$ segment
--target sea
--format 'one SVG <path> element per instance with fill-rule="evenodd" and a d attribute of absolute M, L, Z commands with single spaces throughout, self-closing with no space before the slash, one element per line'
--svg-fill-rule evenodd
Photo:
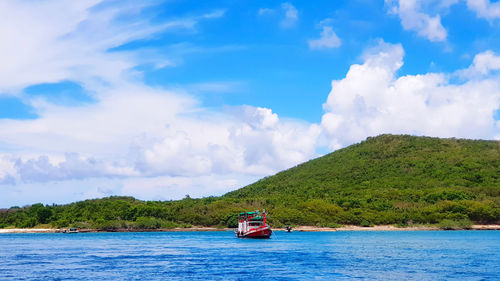
<path fill-rule="evenodd" d="M 349 231 L 327 232 L 274 232 L 272 238 L 264 240 L 239 239 L 230 231 L 214 231 L 210 232 L 165 232 L 89 233 L 68 234 L 54 233 L 20 234 L 0 234 L 0 280 L 500 280 L 500 231 Z"/>

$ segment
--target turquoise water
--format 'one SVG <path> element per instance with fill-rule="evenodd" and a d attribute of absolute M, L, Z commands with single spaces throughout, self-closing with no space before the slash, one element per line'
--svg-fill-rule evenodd
<path fill-rule="evenodd" d="M 237 239 L 232 232 L 168 232 L 146 233 L 90 233 L 68 234 L 0 234 L 0 280 L 153 280 L 312 280 L 353 279 L 386 280 L 500 280 L 500 231 L 450 231 L 378 232 L 333 232 L 329 233 L 279 232 L 268 240 Z"/>

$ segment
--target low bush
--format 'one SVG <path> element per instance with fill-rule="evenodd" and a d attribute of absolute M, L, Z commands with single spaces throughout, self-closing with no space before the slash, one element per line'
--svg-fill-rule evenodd
<path fill-rule="evenodd" d="M 161 228 L 172 229 L 179 227 L 177 223 L 170 221 L 162 221 L 161 226 Z"/>
<path fill-rule="evenodd" d="M 456 220 L 444 219 L 438 224 L 439 228 L 443 229 L 444 230 L 452 230 L 469 229 L 472 227 L 472 223 L 470 220 L 466 219 Z"/>
<path fill-rule="evenodd" d="M 158 219 L 150 217 L 138 217 L 135 222 L 135 228 L 142 229 L 157 229 L 161 227 L 162 222 Z"/>
<path fill-rule="evenodd" d="M 373 227 L 374 225 L 370 222 L 366 220 L 363 220 L 360 224 L 361 227 Z"/>
<path fill-rule="evenodd" d="M 128 227 L 127 226 L 125 221 L 115 220 L 111 220 L 107 221 L 100 219 L 94 223 L 94 228 L 99 230 L 112 231 L 124 228 Z"/>

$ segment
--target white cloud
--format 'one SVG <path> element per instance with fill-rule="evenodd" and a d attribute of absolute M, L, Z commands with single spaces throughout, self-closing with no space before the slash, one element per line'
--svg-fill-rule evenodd
<path fill-rule="evenodd" d="M 279 121 L 278 115 L 272 112 L 272 110 L 265 108 L 256 108 L 249 106 L 243 106 L 236 109 L 238 110 L 232 112 L 236 114 L 234 115 L 239 115 L 242 121 L 249 125 L 253 128 L 262 129 L 267 129 L 275 127 Z"/>
<path fill-rule="evenodd" d="M 57 82 L 63 80 L 73 80 L 88 84 L 105 81 L 109 83 L 120 83 L 126 76 L 137 75 L 130 69 L 138 63 L 139 53 L 116 52 L 110 53 L 109 49 L 139 38 L 146 38 L 158 32 L 175 29 L 193 29 L 199 20 L 223 16 L 223 11 L 187 18 L 173 20 L 152 24 L 146 19 L 138 19 L 135 13 L 148 3 L 130 5 L 123 1 L 120 5 L 100 5 L 101 0 L 67 1 L 53 1 L 32 2 L 18 1 L 1 1 L 0 12 L 2 41 L 0 47 L 0 94 L 13 94 L 30 85 L 40 83 Z"/>
<path fill-rule="evenodd" d="M 64 157 L 64 161 L 57 163 L 51 163 L 49 157 L 45 155 L 40 156 L 34 159 L 29 159 L 25 161 L 21 159 L 17 159 L 15 162 L 15 166 L 20 180 L 24 182 L 44 182 L 73 179 L 82 179 L 96 177 L 101 177 L 132 176 L 138 174 L 127 167 L 119 167 L 116 162 L 114 167 L 97 159 L 82 157 L 76 153 L 66 153 Z"/>
<path fill-rule="evenodd" d="M 41 117 L 35 120 L 1 120 L 2 133 L 0 139 L 4 143 L 17 147 L 25 155 L 17 164 L 19 180 L 27 182 L 70 179 L 86 177 L 108 177 L 146 175 L 201 175 L 224 171 L 265 175 L 298 163 L 314 156 L 314 144 L 316 136 L 308 126 L 292 121 L 281 121 L 270 109 L 245 106 L 234 108 L 227 113 L 213 113 L 197 107 L 194 101 L 174 94 L 137 85 L 129 85 L 101 92 L 99 103 L 78 107 L 67 107 L 43 103 L 36 107 Z M 78 152 L 80 156 L 68 158 L 68 152 Z M 67 155 L 61 159 L 53 159 L 52 155 Z M 253 153 L 248 151 L 254 141 Z M 263 155 L 262 160 L 257 157 L 258 153 Z M 300 138 L 292 133 L 306 136 Z"/>
<path fill-rule="evenodd" d="M 222 193 L 315 157 L 319 139 L 324 140 L 334 149 L 382 132 L 491 138 L 500 135 L 499 126 L 492 117 L 492 111 L 499 108 L 499 79 L 493 78 L 497 55 L 488 52 L 478 55 L 469 69 L 478 75 L 459 85 L 450 84 L 446 74 L 430 74 L 396 77 L 396 73 L 401 66 L 404 53 L 402 46 L 383 43 L 363 54 L 364 64 L 352 66 L 344 79 L 333 81 L 321 125 L 281 118 L 269 108 L 246 106 L 231 107 L 222 113 L 201 107 L 198 100 L 185 94 L 149 87 L 143 83 L 134 67 L 152 59 L 141 51 L 113 52 L 109 49 L 140 38 L 149 38 L 158 32 L 170 29 L 193 31 L 200 20 L 223 16 L 223 11 L 164 22 L 152 22 L 132 16 L 139 11 L 132 5 L 112 2 L 100 7 L 98 1 L 38 1 L 32 5 L 14 1 L 2 1 L 0 5 L 0 31 L 6 36 L 0 45 L 0 92 L 18 95 L 31 103 L 39 118 L 32 120 L 14 120 L 0 119 L 0 207 L 40 201 L 60 203 L 113 194 L 133 195 L 143 199 L 169 199 L 182 197 L 186 194 L 204 196 Z M 71 107 L 51 103 L 41 98 L 31 99 L 23 95 L 22 88 L 39 83 L 56 82 L 69 79 L 80 84 L 93 95 L 95 102 Z M 298 17 L 296 9 L 290 4 L 282 7 L 294 23 Z M 201 85 L 218 91 L 221 85 Z"/>
<path fill-rule="evenodd" d="M 258 10 L 258 14 L 259 16 L 273 14 L 274 12 L 274 10 L 269 8 L 261 8 Z"/>
<path fill-rule="evenodd" d="M 332 89 L 324 107 L 326 112 L 322 120 L 322 127 L 332 149 L 359 141 L 367 137 L 385 133 L 402 133 L 443 137 L 493 138 L 500 132 L 494 121 L 494 112 L 500 108 L 500 83 L 498 77 L 486 77 L 469 80 L 461 84 L 453 84 L 449 82 L 450 75 L 439 73 L 432 73 L 397 77 L 396 73 L 401 66 L 404 53 L 402 46 L 382 42 L 375 49 L 369 50 L 364 54 L 364 64 L 351 66 L 345 78 L 332 82 Z"/>
<path fill-rule="evenodd" d="M 280 26 L 283 28 L 289 28 L 294 26 L 298 20 L 299 16 L 298 15 L 298 11 L 294 5 L 289 2 L 285 2 L 281 4 L 280 8 L 270 9 L 272 8 L 261 8 L 257 11 L 258 16 L 266 16 L 275 15 L 281 17 Z"/>
<path fill-rule="evenodd" d="M 200 18 L 209 19 L 213 19 L 220 18 L 224 16 L 226 11 L 224 10 L 217 10 L 210 13 L 203 14 Z"/>
<path fill-rule="evenodd" d="M 139 198 L 149 199 L 156 198 L 173 199 L 170 193 L 181 194 L 189 193 L 193 196 L 214 194 L 219 190 L 228 191 L 233 188 L 305 161 L 315 156 L 316 141 L 320 132 L 319 126 L 300 123 L 293 121 L 282 121 L 269 109 L 246 106 L 233 108 L 227 113 L 218 114 L 202 111 L 200 117 L 190 114 L 184 115 L 191 110 L 185 107 L 179 111 L 180 115 L 170 115 L 176 106 L 168 107 L 169 97 L 149 98 L 142 92 L 138 99 L 121 102 L 114 98 L 116 111 L 110 112 L 107 106 L 93 105 L 91 109 L 75 108 L 74 116 L 59 112 L 52 116 L 30 121 L 4 121 L 5 132 L 3 142 L 18 143 L 19 148 L 27 150 L 23 153 L 5 154 L 2 166 L 10 167 L 1 178 L 8 184 L 16 182 L 17 186 L 36 183 L 45 186 L 45 182 L 71 182 L 76 180 L 103 179 L 98 182 L 102 187 L 111 179 L 119 179 L 122 187 L 119 192 L 127 195 L 129 190 L 134 190 L 134 195 L 140 195 L 142 187 L 133 185 L 148 178 L 169 179 L 165 182 L 157 182 L 154 188 L 143 194 Z M 201 189 L 197 192 L 188 184 L 194 182 Z M 74 200 L 89 194 L 85 192 Z M 228 180 L 232 184 L 223 186 Z M 38 139 L 36 143 L 28 140 Z M 127 115 L 131 117 L 119 120 Z M 52 154 L 40 154 L 47 151 Z M 195 111 L 202 109 L 190 108 Z"/>
<path fill-rule="evenodd" d="M 295 7 L 295 6 L 288 2 L 286 2 L 281 4 L 281 7 L 285 14 L 284 18 L 281 22 L 281 26 L 286 28 L 295 25 L 298 19 L 298 11 Z"/>
<path fill-rule="evenodd" d="M 493 3 L 489 0 L 467 0 L 467 4 L 468 8 L 476 13 L 478 17 L 486 19 L 490 21 L 492 21 L 500 18 L 500 2 L 493 2 Z"/>
<path fill-rule="evenodd" d="M 213 82 L 205 82 L 190 84 L 186 87 L 187 91 L 197 93 L 216 93 L 220 94 L 225 93 L 233 93 L 242 91 L 246 83 L 239 81 L 215 81 Z"/>
<path fill-rule="evenodd" d="M 446 8 L 456 3 L 456 1 L 440 1 L 430 0 L 426 1 L 408 0 L 384 0 L 389 6 L 389 12 L 396 14 L 399 16 L 402 25 L 405 30 L 409 30 L 416 31 L 418 35 L 434 42 L 445 41 L 447 37 L 447 32 L 441 22 L 441 16 L 438 14 L 431 16 L 423 11 L 422 4 L 433 4 L 438 3 L 440 8 Z"/>
<path fill-rule="evenodd" d="M 125 194 L 129 190 L 135 190 L 135 194 L 140 194 L 141 187 L 136 185 L 151 179 L 169 179 L 163 184 L 158 180 L 144 200 L 155 196 L 167 199 L 174 188 L 176 194 L 183 194 L 190 185 L 203 187 L 203 191 L 189 193 L 209 195 L 211 190 L 227 190 L 309 159 L 315 156 L 315 141 L 320 132 L 319 126 L 290 120 L 281 120 L 270 109 L 246 106 L 232 108 L 224 113 L 215 112 L 199 107 L 198 101 L 186 95 L 149 87 L 142 83 L 139 72 L 132 69 L 139 64 L 152 61 L 142 50 L 122 52 L 108 50 L 139 38 L 148 38 L 158 32 L 172 29 L 192 31 L 200 20 L 217 18 L 225 15 L 223 10 L 188 18 L 163 22 L 151 21 L 135 16 L 141 8 L 127 2 L 99 4 L 99 1 L 40 1 L 33 3 L 3 1 L 0 5 L 0 29 L 5 36 L 0 47 L 0 92 L 18 95 L 32 105 L 39 118 L 32 120 L 0 119 L 0 184 L 3 191 L 0 205 L 6 205 L 22 197 L 33 198 L 26 192 L 33 192 L 37 186 L 47 192 L 35 191 L 41 199 L 61 202 L 61 196 L 75 200 L 112 192 Z M 32 84 L 57 82 L 67 80 L 81 84 L 93 97 L 95 102 L 75 107 L 53 104 L 40 97 L 34 99 L 24 96 L 22 89 Z M 296 9 L 289 3 L 282 6 L 290 25 L 297 19 Z"/>
<path fill-rule="evenodd" d="M 217 18 L 225 15 L 223 10 L 188 18 L 154 23 L 133 16 L 137 11 L 136 6 L 110 3 L 100 7 L 98 1 L 72 3 L 61 1 L 36 2 L 34 6 L 12 1 L 2 3 L 1 14 L 13 16 L 0 18 L 8 40 L 1 44 L 0 87 L 2 93 L 15 94 L 31 104 L 39 118 L 32 120 L 0 119 L 0 187 L 3 191 L 0 205 L 6 206 L 23 198 L 33 198 L 29 193 L 34 192 L 46 202 L 65 202 L 113 193 L 124 194 L 132 190 L 134 195 L 140 195 L 143 189 L 139 184 L 153 182 L 140 198 L 146 199 L 157 198 L 171 199 L 174 194 L 210 195 L 221 190 L 228 190 L 309 159 L 315 156 L 315 142 L 320 130 L 318 126 L 290 120 L 281 120 L 270 109 L 246 106 L 233 108 L 225 113 L 214 112 L 200 107 L 197 100 L 187 95 L 149 87 L 142 83 L 139 72 L 132 69 L 139 64 L 152 61 L 150 55 L 144 55 L 143 50 L 122 52 L 109 49 L 140 38 L 148 38 L 157 32 L 172 29 L 192 31 L 200 20 Z M 51 103 L 41 98 L 27 98 L 21 90 L 32 84 L 55 82 L 69 80 L 81 84 L 93 97 L 95 102 L 74 107 Z M 195 85 L 203 90 L 227 91 L 234 83 Z M 199 192 L 194 192 L 193 187 L 200 188 Z"/>
<path fill-rule="evenodd" d="M 219 118 L 223 118 L 225 120 L 208 120 L 204 122 L 197 120 L 187 120 L 178 127 L 169 127 L 167 135 L 140 149 L 137 168 L 145 173 L 162 174 L 191 175 L 198 176 L 216 173 L 220 174 L 235 173 L 254 175 L 265 175 L 301 162 L 315 155 L 315 142 L 320 130 L 316 125 L 305 125 L 289 121 L 280 121 L 277 115 L 268 109 L 244 106 L 234 108 Z"/>
<path fill-rule="evenodd" d="M 500 70 L 500 57 L 491 51 L 486 51 L 476 55 L 471 66 L 467 69 L 458 71 L 458 75 L 464 78 L 468 79 L 475 78 L 479 77 L 480 78 L 493 72 Z"/>
<path fill-rule="evenodd" d="M 16 173 L 15 162 L 14 160 L 9 157 L 5 156 L 0 156 L 0 185 L 5 184 L 13 184 L 15 183 L 15 179 L 13 175 Z"/>
<path fill-rule="evenodd" d="M 309 40 L 308 42 L 310 49 L 332 48 L 336 48 L 340 46 L 341 44 L 341 40 L 334 31 L 332 26 L 327 25 L 323 25 L 322 30 L 320 34 L 320 38 L 318 39 Z"/>

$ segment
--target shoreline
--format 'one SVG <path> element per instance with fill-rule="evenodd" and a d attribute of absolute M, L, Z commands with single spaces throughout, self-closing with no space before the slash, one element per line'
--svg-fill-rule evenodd
<path fill-rule="evenodd" d="M 341 227 L 335 228 L 308 226 L 302 226 L 294 227 L 291 231 L 306 232 L 325 232 L 348 231 L 437 231 L 448 231 L 438 227 L 430 226 L 398 227 L 391 225 L 378 225 L 370 227 L 364 227 L 352 225 L 346 225 Z M 191 228 L 156 229 L 125 229 L 107 230 L 85 229 L 78 230 L 81 233 L 113 232 L 186 232 L 209 231 L 232 231 L 233 228 L 200 227 L 193 227 Z M 43 228 L 10 228 L 8 229 L 0 229 L 0 234 L 23 233 L 62 233 L 63 229 Z M 471 231 L 480 230 L 500 230 L 500 225 L 493 225 L 474 225 L 469 229 L 456 229 L 459 230 L 467 230 Z M 287 230 L 283 228 L 275 228 L 273 231 L 285 232 Z"/>
<path fill-rule="evenodd" d="M 293 231 L 306 232 L 324 232 L 347 231 L 437 231 L 448 231 L 435 226 L 425 226 L 403 227 L 397 227 L 393 225 L 377 225 L 369 227 L 365 227 L 354 225 L 344 225 L 344 226 L 336 228 L 321 227 L 309 226 L 300 226 L 293 228 Z M 470 229 L 455 229 L 458 230 L 471 230 L 469 231 L 478 230 L 500 230 L 500 225 L 472 225 Z M 279 230 L 286 230 L 284 229 L 276 229 Z"/>

